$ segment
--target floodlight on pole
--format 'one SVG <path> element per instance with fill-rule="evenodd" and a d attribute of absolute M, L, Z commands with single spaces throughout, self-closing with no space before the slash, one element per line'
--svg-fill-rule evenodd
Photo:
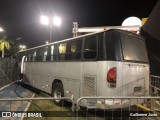
<path fill-rule="evenodd" d="M 49 23 L 49 18 L 46 16 L 41 16 L 41 23 L 45 25 L 48 25 Z"/>
<path fill-rule="evenodd" d="M 22 48 L 25 49 L 26 49 L 26 46 L 24 44 Z"/>
<path fill-rule="evenodd" d="M 18 47 L 22 50 L 26 49 L 26 46 L 25 45 L 21 45 Z"/>
<path fill-rule="evenodd" d="M 57 16 L 56 15 L 53 19 L 53 24 L 57 26 L 60 26 L 61 24 L 61 18 Z"/>
<path fill-rule="evenodd" d="M 53 20 L 52 17 L 42 16 L 41 17 L 41 23 L 45 25 L 49 25 L 50 37 L 50 44 L 52 41 L 52 34 L 53 30 L 51 29 L 53 29 L 53 25 L 58 26 L 62 25 L 61 24 L 61 18 L 57 16 L 53 17 Z M 53 22 L 53 23 L 52 24 L 52 22 Z"/>

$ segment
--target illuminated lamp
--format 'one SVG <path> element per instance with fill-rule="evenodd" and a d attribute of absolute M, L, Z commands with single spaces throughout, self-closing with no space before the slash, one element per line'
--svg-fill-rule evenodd
<path fill-rule="evenodd" d="M 142 24 L 141 20 L 137 17 L 129 17 L 127 18 L 123 21 L 122 26 L 134 26 L 139 25 L 137 26 L 142 26 Z"/>

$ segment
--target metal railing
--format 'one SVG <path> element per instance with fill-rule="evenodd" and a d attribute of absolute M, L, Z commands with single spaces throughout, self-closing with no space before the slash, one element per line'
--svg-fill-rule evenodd
<path fill-rule="evenodd" d="M 160 96 L 160 76 L 155 76 L 151 75 L 150 78 L 150 96 Z"/>
<path fill-rule="evenodd" d="M 143 120 L 143 118 L 150 117 L 150 116 L 155 119 L 159 119 L 157 118 L 160 117 L 160 106 L 155 106 L 155 104 L 150 104 L 150 106 L 146 106 L 146 108 L 139 107 L 139 103 L 141 103 L 145 104 L 150 101 L 156 100 L 158 102 L 160 101 L 160 97 L 82 97 L 77 100 L 76 107 L 73 100 L 73 99 L 65 97 L 61 98 L 20 98 L 4 99 L 0 99 L 0 114 L 2 118 L 3 119 L 22 120 L 22 119 L 26 120 L 30 120 L 35 119 L 34 114 L 36 114 L 37 118 L 37 120 L 47 120 L 59 118 L 62 119 L 74 119 L 78 120 L 91 119 L 107 119 L 112 120 L 116 119 L 121 120 Z M 55 107 L 54 101 L 57 100 L 66 100 L 70 101 L 70 105 L 69 106 L 62 103 L 62 107 L 56 106 Z M 86 107 L 81 107 L 84 105 L 80 104 L 85 100 L 86 104 L 85 103 Z M 29 104 L 27 108 L 25 104 Z M 132 106 L 133 100 L 135 105 L 133 105 Z"/>
<path fill-rule="evenodd" d="M 79 120 L 81 116 L 82 117 L 86 119 L 88 118 L 97 119 L 104 119 L 115 120 L 113 119 L 120 120 L 133 120 L 144 119 L 142 120 L 148 119 L 145 117 L 151 117 L 157 119 L 160 117 L 160 105 L 158 106 L 153 105 L 155 104 L 150 104 L 150 106 L 144 107 L 139 106 L 139 103 L 141 103 L 145 104 L 154 100 L 155 101 L 156 99 L 156 102 L 160 102 L 160 97 L 80 97 L 82 98 L 78 99 L 76 107 L 77 108 L 76 113 L 76 120 Z M 87 107 L 84 109 L 80 109 L 82 104 L 84 105 L 84 101 Z M 132 104 L 133 103 L 135 104 Z"/>
<path fill-rule="evenodd" d="M 5 58 L 0 58 L 0 81 L 1 85 L 0 83 L 0 88 L 13 82 L 17 80 L 18 80 L 18 75 L 19 71 L 18 73 L 19 69 L 17 65 L 16 67 L 16 61 L 15 59 Z"/>
<path fill-rule="evenodd" d="M 5 120 L 5 115 L 9 114 L 11 115 L 10 117 L 6 117 L 10 119 L 11 118 L 14 120 L 20 119 L 22 117 L 24 120 L 33 119 L 33 117 L 26 118 L 29 116 L 27 115 L 32 115 L 36 112 L 38 116 L 38 120 L 43 119 L 41 120 L 46 120 L 52 118 L 61 117 L 61 119 L 64 119 L 64 117 L 68 117 L 68 119 L 73 119 L 82 120 L 90 118 L 93 119 L 107 119 L 112 120 L 116 119 L 121 120 L 145 120 L 147 116 L 148 117 L 153 117 L 151 118 L 158 119 L 160 116 L 160 105 L 159 88 L 158 88 L 160 77 L 156 76 L 151 76 L 150 83 L 150 95 L 152 95 L 152 97 L 82 97 L 77 100 L 76 105 L 72 98 L 63 97 L 63 98 L 30 98 L 18 98 L 0 99 L 0 116 L 2 116 L 2 111 L 4 115 Z M 70 106 L 66 106 L 64 101 L 62 103 L 62 107 L 59 107 L 54 104 L 55 99 L 56 100 L 64 100 L 70 101 L 71 105 Z"/>

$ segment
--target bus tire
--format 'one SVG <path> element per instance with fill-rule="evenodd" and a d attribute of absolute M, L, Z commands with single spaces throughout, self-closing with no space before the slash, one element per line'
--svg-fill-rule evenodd
<path fill-rule="evenodd" d="M 64 97 L 64 90 L 62 84 L 60 82 L 56 82 L 53 86 L 52 91 L 52 96 L 55 98 L 59 98 Z M 54 103 L 59 106 L 63 106 L 64 102 L 64 100 L 54 100 Z"/>

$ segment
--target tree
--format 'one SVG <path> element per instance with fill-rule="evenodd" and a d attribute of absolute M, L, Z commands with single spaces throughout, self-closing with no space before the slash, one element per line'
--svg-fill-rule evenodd
<path fill-rule="evenodd" d="M 2 40 L 0 40 L 0 51 L 2 51 L 2 58 L 4 58 L 4 54 L 6 48 L 8 51 L 11 47 L 10 48 L 10 44 L 7 40 L 6 42 L 7 36 L 3 36 Z"/>

